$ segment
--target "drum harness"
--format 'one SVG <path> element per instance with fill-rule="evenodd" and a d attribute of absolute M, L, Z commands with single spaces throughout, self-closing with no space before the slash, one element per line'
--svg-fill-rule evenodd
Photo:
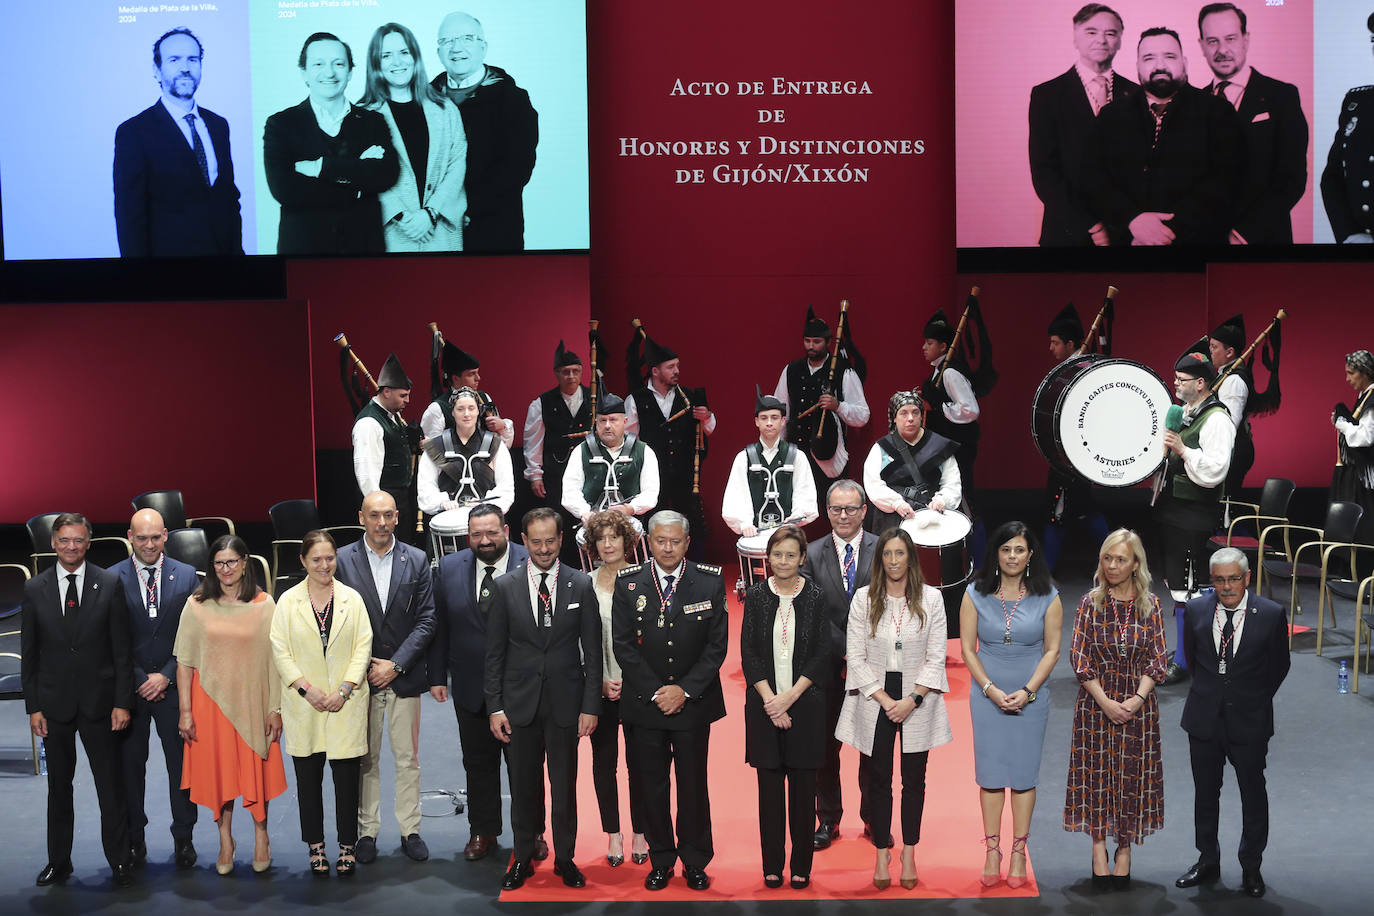
<path fill-rule="evenodd" d="M 750 473 L 761 473 L 767 475 L 762 504 L 757 511 L 755 517 L 756 526 L 761 529 L 777 527 L 785 521 L 781 504 L 779 500 L 780 492 L 777 481 L 777 475 L 784 471 L 791 475 L 794 471 L 794 464 L 790 462 L 771 470 L 764 465 L 760 443 L 755 442 L 745 447 L 750 462 L 746 469 Z M 779 440 L 778 449 L 782 448 L 784 443 Z M 768 511 L 770 505 L 774 507 L 774 513 Z"/>
<path fill-rule="evenodd" d="M 589 464 L 603 464 L 607 466 L 602 499 L 596 507 L 596 511 L 602 511 L 627 501 L 621 496 L 616 469 L 617 464 L 627 464 L 632 462 L 629 454 L 637 440 L 633 434 L 626 433 L 620 449 L 619 456 L 610 461 L 598 454 L 596 448 L 599 442 L 594 432 L 589 432 L 585 440 L 591 454 Z"/>
<path fill-rule="evenodd" d="M 461 461 L 462 473 L 458 478 L 459 486 L 452 497 L 460 506 L 472 505 L 486 501 L 484 496 L 476 492 L 475 481 L 471 469 L 471 460 L 491 458 L 494 436 L 490 430 L 484 430 L 476 453 L 470 457 L 458 452 L 453 438 L 454 432 L 446 429 L 442 435 L 446 465 Z M 464 496 L 464 489 L 470 492 L 470 496 Z"/>

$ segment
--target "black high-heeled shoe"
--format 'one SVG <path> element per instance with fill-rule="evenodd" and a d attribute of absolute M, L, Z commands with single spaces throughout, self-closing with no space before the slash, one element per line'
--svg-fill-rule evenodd
<path fill-rule="evenodd" d="M 780 875 L 772 874 L 767 874 L 763 879 L 765 887 L 772 889 L 780 888 L 784 882 Z"/>
<path fill-rule="evenodd" d="M 1115 891 L 1125 891 L 1130 889 L 1131 883 L 1130 873 L 1123 875 L 1118 875 L 1114 874 L 1110 875 L 1110 886 Z M 1118 846 L 1113 857 L 1113 865 L 1123 848 Z"/>
<path fill-rule="evenodd" d="M 316 877 L 323 877 L 327 878 L 330 874 L 330 867 L 325 844 L 321 842 L 308 845 L 310 872 Z"/>
<path fill-rule="evenodd" d="M 810 886 L 810 879 L 809 875 L 805 876 L 801 875 L 792 875 L 790 878 L 790 885 L 793 890 L 803 890 Z"/>

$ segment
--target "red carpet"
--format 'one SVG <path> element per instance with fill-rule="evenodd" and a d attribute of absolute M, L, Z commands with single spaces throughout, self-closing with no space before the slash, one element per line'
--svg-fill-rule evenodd
<path fill-rule="evenodd" d="M 827 850 L 815 853 L 811 886 L 804 891 L 764 888 L 758 843 L 757 786 L 754 772 L 744 761 L 743 708 L 745 687 L 738 656 L 738 636 L 742 610 L 731 594 L 732 633 L 730 651 L 721 673 L 728 715 L 712 727 L 711 796 L 715 857 L 707 870 L 713 881 L 709 891 L 695 892 L 685 888 L 680 866 L 665 891 L 649 892 L 642 887 L 649 865 L 636 866 L 629 860 L 630 832 L 622 743 L 621 776 L 621 813 L 627 861 L 618 868 L 608 867 L 592 784 L 590 744 L 582 742 L 579 769 L 579 832 L 576 861 L 588 880 L 586 889 L 568 889 L 552 872 L 552 860 L 537 863 L 537 871 L 520 890 L 501 892 L 501 901 L 632 901 L 757 899 L 761 900 L 990 897 L 1033 897 L 1039 894 L 1034 881 L 1014 891 L 1004 885 L 985 890 L 978 881 L 984 859 L 977 791 L 973 778 L 973 747 L 968 705 L 969 676 L 961 661 L 957 639 L 949 642 L 948 676 L 952 693 L 946 698 L 955 741 L 930 752 L 922 841 L 915 851 L 919 883 L 909 892 L 900 887 L 899 847 L 892 855 L 892 887 L 880 892 L 872 886 L 874 847 L 858 837 L 862 827 L 857 815 L 857 752 L 843 747 L 842 770 L 846 815 L 841 838 Z M 1010 806 L 1002 830 L 1004 851 L 1010 849 Z"/>

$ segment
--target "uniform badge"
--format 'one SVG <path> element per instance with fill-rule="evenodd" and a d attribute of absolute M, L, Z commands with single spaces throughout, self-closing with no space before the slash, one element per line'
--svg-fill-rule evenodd
<path fill-rule="evenodd" d="M 1358 101 L 1351 101 L 1347 105 L 1345 110 L 1354 112 L 1353 111 L 1357 110 L 1358 105 Z"/>
<path fill-rule="evenodd" d="M 647 596 L 641 594 L 636 600 L 636 611 L 643 611 L 647 604 Z"/>
<path fill-rule="evenodd" d="M 629 591 L 634 591 L 636 587 L 636 583 L 631 582 L 626 585 Z"/>
<path fill-rule="evenodd" d="M 1346 137 L 1350 137 L 1355 131 L 1358 120 L 1358 116 L 1351 116 L 1350 121 L 1345 125 L 1344 133 Z M 1354 107 L 1353 102 L 1351 107 Z"/>

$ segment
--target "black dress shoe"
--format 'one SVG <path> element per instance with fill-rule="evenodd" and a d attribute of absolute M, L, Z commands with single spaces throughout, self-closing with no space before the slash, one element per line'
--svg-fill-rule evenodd
<path fill-rule="evenodd" d="M 1198 861 L 1176 880 L 1175 885 L 1179 888 L 1189 888 L 1202 884 L 1216 882 L 1220 877 L 1220 869 L 1218 864 L 1208 864 Z"/>
<path fill-rule="evenodd" d="M 47 886 L 64 881 L 73 874 L 73 868 L 70 862 L 61 865 L 47 864 L 40 872 L 36 880 L 36 886 Z"/>
<path fill-rule="evenodd" d="M 147 849 L 146 842 L 142 840 L 137 840 L 130 843 L 130 863 L 136 867 L 142 867 L 146 865 L 147 857 Z"/>
<path fill-rule="evenodd" d="M 690 866 L 684 868 L 686 883 L 689 889 L 699 891 L 703 891 L 709 888 L 711 882 L 710 878 L 703 869 Z"/>
<path fill-rule="evenodd" d="M 1174 662 L 1170 662 L 1166 670 L 1165 676 L 1160 683 L 1161 686 L 1172 686 L 1186 681 L 1190 675 L 1189 671 Z"/>
<path fill-rule="evenodd" d="M 526 879 L 534 874 L 534 868 L 529 860 L 514 860 L 504 876 L 501 884 L 503 890 L 512 890 L 520 888 Z"/>
<path fill-rule="evenodd" d="M 361 864 L 370 864 L 376 861 L 378 854 L 375 838 L 370 836 L 362 836 L 357 840 L 354 850 L 354 856 L 357 862 Z"/>
<path fill-rule="evenodd" d="M 112 867 L 113 883 L 119 888 L 129 887 L 133 882 L 133 866 L 127 863 L 117 865 Z"/>
<path fill-rule="evenodd" d="M 174 841 L 174 859 L 177 869 L 191 869 L 197 862 L 197 854 L 191 838 Z"/>
<path fill-rule="evenodd" d="M 1246 895 L 1256 898 L 1262 897 L 1265 893 L 1266 887 L 1259 868 L 1252 869 L 1242 869 L 1242 890 Z"/>
<path fill-rule="evenodd" d="M 535 850 L 533 856 L 533 860 L 543 861 L 549 858 L 549 847 L 544 837 L 541 835 L 536 839 Z"/>
<path fill-rule="evenodd" d="M 822 822 L 814 834 L 813 843 L 813 849 L 818 850 L 826 849 L 831 845 L 833 841 L 839 838 L 840 832 L 837 825 L 826 822 Z"/>
<path fill-rule="evenodd" d="M 556 860 L 552 872 L 557 876 L 561 876 L 564 885 L 574 888 L 582 888 L 586 886 L 586 881 L 583 874 L 574 863 L 567 861 L 560 862 Z"/>
<path fill-rule="evenodd" d="M 671 867 L 665 868 L 653 867 L 646 877 L 644 885 L 647 890 L 654 891 L 662 890 L 667 887 L 669 880 L 673 877 L 674 871 Z"/>

